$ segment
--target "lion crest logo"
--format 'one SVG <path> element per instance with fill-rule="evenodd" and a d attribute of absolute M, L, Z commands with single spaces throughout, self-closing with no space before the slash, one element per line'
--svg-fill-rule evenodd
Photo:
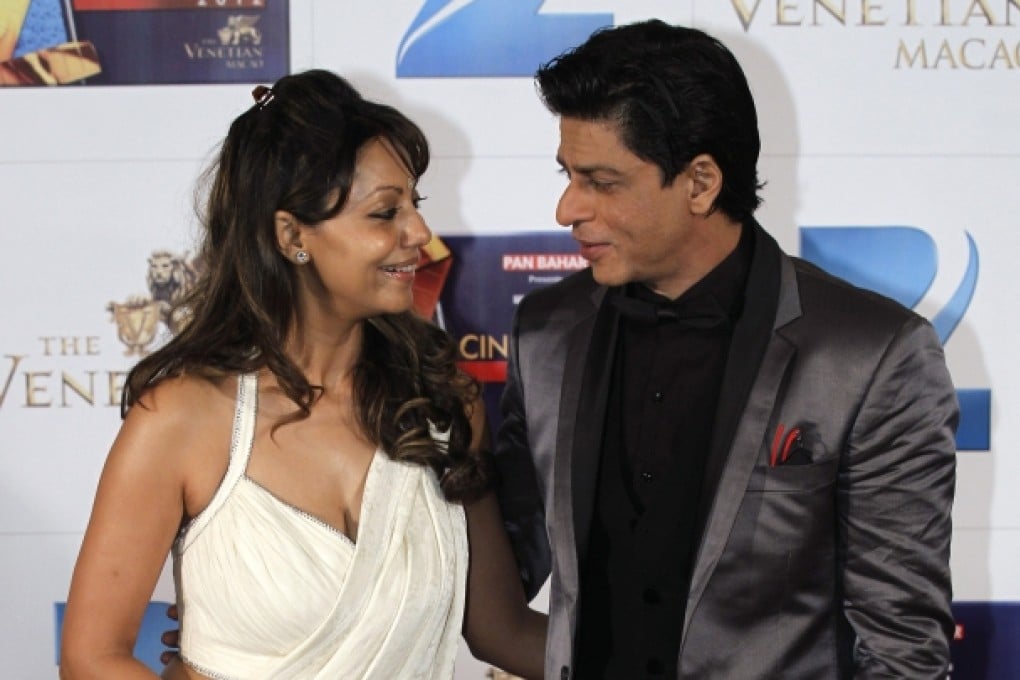
<path fill-rule="evenodd" d="M 177 306 L 194 285 L 200 273 L 199 263 L 196 258 L 189 258 L 187 252 L 179 255 L 167 250 L 157 250 L 150 255 L 145 279 L 149 295 L 132 295 L 124 303 L 110 302 L 106 308 L 116 325 L 118 337 L 126 347 L 125 356 L 146 356 L 161 324 L 171 333 L 177 333 L 187 321 L 187 311 Z"/>
<path fill-rule="evenodd" d="M 234 15 L 228 17 L 226 25 L 217 31 L 221 45 L 225 46 L 247 44 L 260 45 L 262 41 L 262 33 L 256 26 L 260 18 L 260 15 Z"/>

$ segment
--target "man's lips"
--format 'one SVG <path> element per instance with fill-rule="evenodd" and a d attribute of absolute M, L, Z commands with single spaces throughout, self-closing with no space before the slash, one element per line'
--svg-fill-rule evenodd
<path fill-rule="evenodd" d="M 606 242 L 578 240 L 581 256 L 590 261 L 597 259 L 610 248 L 610 244 Z"/>

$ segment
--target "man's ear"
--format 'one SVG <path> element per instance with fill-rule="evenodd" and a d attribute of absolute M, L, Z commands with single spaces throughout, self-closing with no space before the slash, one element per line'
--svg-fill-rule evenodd
<path fill-rule="evenodd" d="M 288 259 L 293 261 L 297 252 L 303 249 L 301 234 L 300 223 L 290 212 L 279 210 L 274 213 L 275 228 L 278 250 Z"/>
<path fill-rule="evenodd" d="M 714 211 L 716 200 L 723 187 L 723 177 L 722 172 L 712 156 L 708 154 L 700 154 L 691 161 L 685 171 L 689 178 L 691 187 L 690 200 L 690 211 L 696 215 L 707 216 Z"/>

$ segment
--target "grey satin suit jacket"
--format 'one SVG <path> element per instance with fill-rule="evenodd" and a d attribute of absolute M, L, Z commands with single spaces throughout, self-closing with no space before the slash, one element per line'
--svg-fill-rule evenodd
<path fill-rule="evenodd" d="M 701 515 L 702 537 L 693 566 L 677 678 L 725 679 L 946 678 L 952 629 L 949 559 L 958 407 L 938 337 L 924 319 L 888 299 L 854 287 L 782 252 L 774 240 L 754 222 L 755 248 L 742 315 L 734 329 L 707 470 Z M 607 291 L 585 270 L 523 298 L 515 317 L 496 456 L 502 479 L 499 501 L 530 598 L 552 572 L 546 678 L 571 678 L 579 601 L 579 563 L 585 555 L 618 321 L 615 310 L 603 303 Z M 778 427 L 799 429 L 808 464 L 769 466 Z"/>

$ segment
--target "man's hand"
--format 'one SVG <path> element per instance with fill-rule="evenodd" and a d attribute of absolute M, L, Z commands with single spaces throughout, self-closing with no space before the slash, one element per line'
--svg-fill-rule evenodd
<path fill-rule="evenodd" d="M 163 652 L 160 656 L 160 661 L 165 665 L 169 663 L 178 656 L 179 636 L 179 629 L 173 629 L 165 632 L 161 635 L 161 641 L 166 647 L 173 648 Z M 167 617 L 174 621 L 178 621 L 178 610 L 176 604 L 168 606 L 167 613 Z"/>

